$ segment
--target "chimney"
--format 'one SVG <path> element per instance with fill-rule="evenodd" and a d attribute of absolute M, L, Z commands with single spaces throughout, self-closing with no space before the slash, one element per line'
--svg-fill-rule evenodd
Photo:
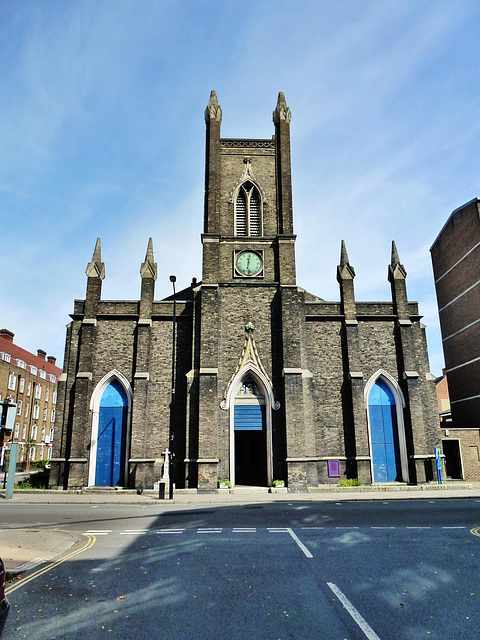
<path fill-rule="evenodd" d="M 40 349 L 37 349 L 37 356 L 43 360 L 45 360 L 47 354 L 44 350 Z"/>
<path fill-rule="evenodd" d="M 0 329 L 0 337 L 10 342 L 13 342 L 14 334 L 15 333 L 13 333 L 7 329 Z"/>
<path fill-rule="evenodd" d="M 47 360 L 50 364 L 55 365 L 56 361 L 56 357 L 50 355 L 50 356 L 47 357 Z"/>

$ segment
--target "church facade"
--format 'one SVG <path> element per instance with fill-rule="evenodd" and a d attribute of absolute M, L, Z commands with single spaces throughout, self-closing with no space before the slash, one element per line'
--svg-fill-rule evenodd
<path fill-rule="evenodd" d="M 290 111 L 281 93 L 273 116 L 275 132 L 271 139 L 221 139 L 222 112 L 213 91 L 206 112 L 206 173 L 202 280 L 160 302 L 153 299 L 157 271 L 151 238 L 141 270 L 141 295 L 138 301 L 102 301 L 101 288 L 105 272 L 99 240 L 88 266 L 86 300 L 76 300 L 67 331 L 64 372 L 59 382 L 56 444 L 49 483 L 63 487 L 112 486 L 152 488 L 165 474 L 165 462 L 172 452 L 171 477 L 176 486 L 215 491 L 219 480 L 228 479 L 232 485 L 268 486 L 279 479 L 292 491 L 355 477 L 363 483 L 420 483 L 434 479 L 434 449 L 439 440 L 434 381 L 429 369 L 425 335 L 417 303 L 407 300 L 406 273 L 393 242 L 388 277 L 393 295 L 388 302 L 358 302 L 354 293 L 354 271 L 342 241 L 337 275 L 341 301 L 331 303 L 305 291 L 296 282 L 290 151 Z"/>

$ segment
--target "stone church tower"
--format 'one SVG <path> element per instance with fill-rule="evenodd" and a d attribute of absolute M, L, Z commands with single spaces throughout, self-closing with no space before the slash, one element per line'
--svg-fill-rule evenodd
<path fill-rule="evenodd" d="M 273 116 L 275 135 L 270 139 L 221 139 L 222 110 L 213 91 L 206 112 L 206 174 L 202 280 L 164 300 L 153 300 L 157 271 L 151 238 L 141 270 L 141 298 L 138 302 L 101 300 L 101 284 L 105 275 L 99 240 L 87 269 L 87 299 L 76 302 L 67 331 L 64 373 L 59 385 L 58 415 L 62 416 L 56 454 L 52 461 L 51 484 L 67 487 L 90 486 L 152 487 L 164 474 L 165 450 L 173 451 L 172 476 L 176 486 L 214 490 L 219 479 L 229 479 L 232 485 L 270 486 L 274 479 L 284 480 L 290 491 L 357 476 L 363 483 L 426 482 L 434 476 L 434 448 L 438 442 L 434 382 L 429 370 L 424 329 L 416 303 L 407 301 L 406 273 L 393 242 L 388 275 L 392 292 L 391 302 L 357 302 L 354 293 L 354 271 L 342 241 L 337 275 L 341 302 L 328 302 L 297 287 L 291 180 L 290 137 L 291 113 L 281 92 Z"/>

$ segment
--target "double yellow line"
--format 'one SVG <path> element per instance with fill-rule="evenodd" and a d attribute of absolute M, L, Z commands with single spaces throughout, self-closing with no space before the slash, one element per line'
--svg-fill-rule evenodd
<path fill-rule="evenodd" d="M 30 575 L 20 580 L 13 585 L 9 586 L 5 590 L 6 595 L 8 595 L 35 579 L 46 573 L 77 555 L 86 551 L 92 547 L 96 541 L 96 537 L 88 534 L 79 534 L 85 537 L 87 541 L 85 545 L 79 549 L 63 557 L 59 560 L 52 563 L 43 568 L 36 571 Z"/>

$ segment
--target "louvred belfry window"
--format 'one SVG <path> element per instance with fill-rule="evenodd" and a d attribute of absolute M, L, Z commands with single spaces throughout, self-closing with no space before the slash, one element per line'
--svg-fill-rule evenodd
<path fill-rule="evenodd" d="M 260 195 L 257 188 L 249 180 L 241 185 L 236 201 L 235 214 L 235 234 L 239 236 L 258 236 L 262 235 L 261 204 Z"/>

